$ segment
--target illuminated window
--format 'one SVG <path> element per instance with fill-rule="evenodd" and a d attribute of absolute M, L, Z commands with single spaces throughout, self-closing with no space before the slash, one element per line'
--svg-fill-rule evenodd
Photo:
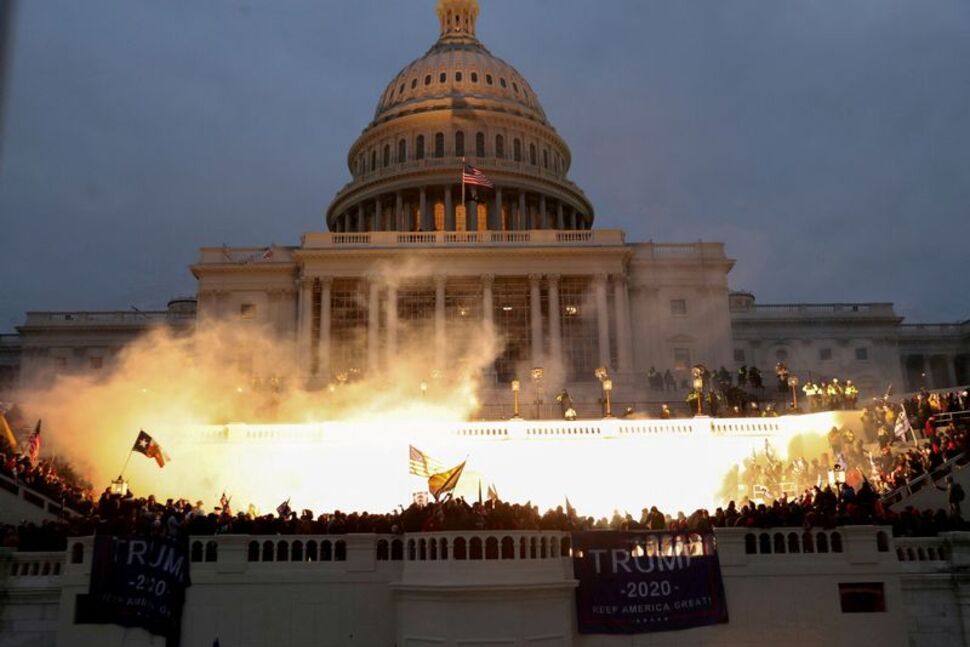
<path fill-rule="evenodd" d="M 488 205 L 480 203 L 477 207 L 477 231 L 486 231 L 488 228 Z"/>
<path fill-rule="evenodd" d="M 689 349 L 683 348 L 674 348 L 674 368 L 678 370 L 686 370 L 691 364 L 691 354 Z"/>
<path fill-rule="evenodd" d="M 456 231 L 463 232 L 467 230 L 466 224 L 466 209 L 464 205 L 458 205 L 455 209 L 456 227 Z"/>
<path fill-rule="evenodd" d="M 445 227 L 445 208 L 443 202 L 436 202 L 434 206 L 434 215 L 435 231 L 444 231 Z"/>
<path fill-rule="evenodd" d="M 685 299 L 673 299 L 670 303 L 671 314 L 675 316 L 683 316 L 687 314 L 687 307 Z"/>

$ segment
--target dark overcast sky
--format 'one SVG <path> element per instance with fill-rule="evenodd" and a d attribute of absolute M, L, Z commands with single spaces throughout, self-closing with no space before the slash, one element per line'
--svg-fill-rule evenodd
<path fill-rule="evenodd" d="M 894 301 L 911 322 L 970 318 L 970 65 L 970 4 L 964 0 L 484 0 L 478 34 L 491 51 L 516 66 L 531 81 L 553 123 L 574 151 L 571 176 L 594 201 L 598 227 L 626 229 L 630 240 L 723 240 L 736 263 L 731 287 L 753 290 L 759 301 Z M 187 266 L 203 245 L 297 244 L 301 232 L 323 228 L 323 211 L 348 178 L 345 153 L 372 115 L 379 94 L 402 66 L 425 52 L 438 35 L 433 0 L 83 0 L 31 0 L 19 3 L 0 180 L 0 330 L 10 330 L 31 309 L 161 308 L 169 296 L 195 291 Z"/>

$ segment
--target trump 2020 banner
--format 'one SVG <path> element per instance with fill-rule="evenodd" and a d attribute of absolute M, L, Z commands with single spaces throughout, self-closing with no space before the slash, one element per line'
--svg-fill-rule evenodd
<path fill-rule="evenodd" d="M 76 622 L 80 624 L 115 624 L 130 627 L 141 627 L 156 635 L 167 636 L 169 645 L 177 644 L 181 628 L 181 616 L 186 587 L 190 584 L 189 573 L 189 558 L 185 543 L 158 537 L 136 537 L 124 538 L 96 535 L 94 549 L 89 594 L 79 595 L 77 601 Z"/>
<path fill-rule="evenodd" d="M 678 630 L 728 622 L 728 614 L 720 568 L 712 534 L 705 535 L 661 532 L 627 532 L 593 531 L 573 533 L 574 573 L 579 582 L 576 593 L 578 628 L 580 634 L 626 634 Z"/>

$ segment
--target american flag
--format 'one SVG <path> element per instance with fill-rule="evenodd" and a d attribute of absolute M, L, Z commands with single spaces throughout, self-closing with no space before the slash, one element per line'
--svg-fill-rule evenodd
<path fill-rule="evenodd" d="M 409 446 L 409 468 L 410 474 L 421 477 L 428 478 L 433 474 L 441 471 L 443 467 L 441 463 L 431 458 L 413 446 Z"/>
<path fill-rule="evenodd" d="M 484 173 L 468 164 L 464 164 L 462 179 L 463 184 L 479 186 L 487 188 L 494 188 L 493 182 L 486 177 Z"/>

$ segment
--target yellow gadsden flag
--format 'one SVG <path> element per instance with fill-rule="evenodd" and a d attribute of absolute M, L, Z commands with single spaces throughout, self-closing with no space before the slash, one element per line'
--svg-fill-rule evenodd
<path fill-rule="evenodd" d="M 17 441 L 3 412 L 0 410 L 0 438 L 2 438 L 9 444 L 12 449 L 16 450 L 17 446 Z"/>
<path fill-rule="evenodd" d="M 443 472 L 431 475 L 428 480 L 428 485 L 429 491 L 437 501 L 442 495 L 453 491 L 458 484 L 466 463 L 464 460 L 460 465 Z"/>

